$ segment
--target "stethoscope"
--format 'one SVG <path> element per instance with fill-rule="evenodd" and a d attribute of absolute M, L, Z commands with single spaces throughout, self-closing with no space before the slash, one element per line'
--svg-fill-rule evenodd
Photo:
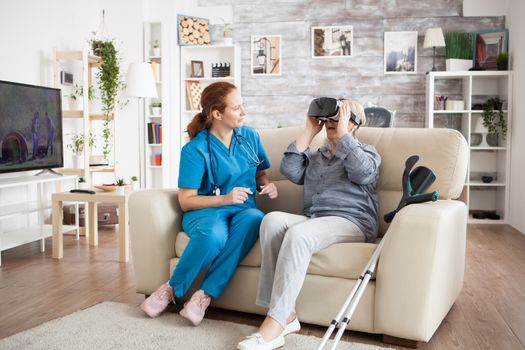
<path fill-rule="evenodd" d="M 255 166 L 259 166 L 262 162 L 253 148 L 245 137 L 237 133 L 236 130 L 233 130 L 233 135 L 239 145 L 244 151 L 250 160 Z M 211 172 L 212 174 L 213 188 L 212 193 L 218 197 L 221 193 L 220 189 L 217 185 L 217 179 L 214 168 L 212 153 L 212 148 L 210 138 L 210 130 L 207 130 L 207 140 L 209 155 Z M 248 146 L 249 150 L 242 144 L 244 143 Z M 242 142 L 243 139 L 245 142 Z"/>

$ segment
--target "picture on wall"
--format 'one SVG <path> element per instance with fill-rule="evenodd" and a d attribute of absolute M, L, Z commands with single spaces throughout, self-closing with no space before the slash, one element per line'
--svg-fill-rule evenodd
<path fill-rule="evenodd" d="M 474 62 L 476 67 L 487 69 L 497 69 L 497 65 L 496 58 L 499 53 L 508 52 L 508 30 L 504 29 L 498 30 L 490 30 L 474 33 Z"/>
<path fill-rule="evenodd" d="M 281 35 L 261 35 L 259 36 L 251 36 L 251 75 L 264 75 L 277 76 L 281 75 L 281 69 L 282 65 L 281 56 Z"/>
<path fill-rule="evenodd" d="M 312 58 L 323 58 L 346 57 L 351 57 L 353 50 L 353 26 L 326 26 L 322 27 L 311 27 L 311 36 Z"/>
<path fill-rule="evenodd" d="M 417 47 L 418 31 L 397 31 L 393 32 L 384 32 L 384 74 L 416 74 L 417 70 Z"/>
<path fill-rule="evenodd" d="M 211 43 L 209 28 L 209 20 L 201 18 L 186 16 L 182 15 L 178 15 L 178 39 L 179 45 L 183 46 L 188 45 L 210 45 Z"/>

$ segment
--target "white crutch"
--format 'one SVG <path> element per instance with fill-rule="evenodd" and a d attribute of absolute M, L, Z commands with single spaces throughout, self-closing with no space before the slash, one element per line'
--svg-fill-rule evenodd
<path fill-rule="evenodd" d="M 332 334 L 335 328 L 339 326 L 339 329 L 334 340 L 334 343 L 331 349 L 335 349 L 347 326 L 363 294 L 365 289 L 375 270 L 385 238 L 383 238 L 378 245 L 350 293 L 334 319 L 331 322 L 329 327 L 325 333 L 319 346 L 318 350 L 324 349 L 325 345 Z M 346 314 L 341 324 L 339 322 L 346 310 Z"/>

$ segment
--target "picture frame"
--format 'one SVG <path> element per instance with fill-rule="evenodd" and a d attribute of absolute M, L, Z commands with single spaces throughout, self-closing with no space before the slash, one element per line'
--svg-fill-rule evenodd
<path fill-rule="evenodd" d="M 349 25 L 345 25 L 341 26 L 319 26 L 311 28 L 311 52 L 312 58 L 343 58 L 352 57 L 353 53 L 353 26 Z"/>
<path fill-rule="evenodd" d="M 200 81 L 196 80 L 186 80 L 186 89 L 188 102 L 188 106 L 190 107 L 192 111 L 199 111 L 201 110 L 201 106 L 200 102 L 201 98 L 202 90 L 201 86 Z"/>
<path fill-rule="evenodd" d="M 196 46 L 211 45 L 211 39 L 210 32 L 209 19 L 191 16 L 181 15 L 177 15 L 178 33 L 178 42 L 180 46 Z"/>
<path fill-rule="evenodd" d="M 417 74 L 417 57 L 418 35 L 418 31 L 390 31 L 388 32 L 384 32 L 384 74 Z"/>
<path fill-rule="evenodd" d="M 201 61 L 191 60 L 191 77 L 194 78 L 203 78 L 204 76 L 204 66 L 203 61 Z"/>
<path fill-rule="evenodd" d="M 250 56 L 251 60 L 250 70 L 252 76 L 258 75 L 261 76 L 280 76 L 282 73 L 281 35 L 252 35 L 250 40 L 251 52 Z"/>
<path fill-rule="evenodd" d="M 474 67 L 489 70 L 497 70 L 497 65 L 496 58 L 499 53 L 508 52 L 508 29 L 495 29 L 480 31 L 474 33 L 474 42 L 473 49 Z"/>

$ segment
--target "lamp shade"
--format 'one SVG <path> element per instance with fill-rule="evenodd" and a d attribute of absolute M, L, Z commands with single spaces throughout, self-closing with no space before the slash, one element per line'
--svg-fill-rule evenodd
<path fill-rule="evenodd" d="M 138 63 L 130 63 L 127 73 L 126 78 L 126 89 L 125 94 L 129 97 L 152 98 L 157 98 L 158 96 L 151 66 L 149 63 L 142 62 Z"/>
<path fill-rule="evenodd" d="M 445 47 L 445 42 L 443 33 L 441 28 L 430 28 L 426 30 L 425 35 L 423 47 L 425 48 L 438 47 Z"/>

